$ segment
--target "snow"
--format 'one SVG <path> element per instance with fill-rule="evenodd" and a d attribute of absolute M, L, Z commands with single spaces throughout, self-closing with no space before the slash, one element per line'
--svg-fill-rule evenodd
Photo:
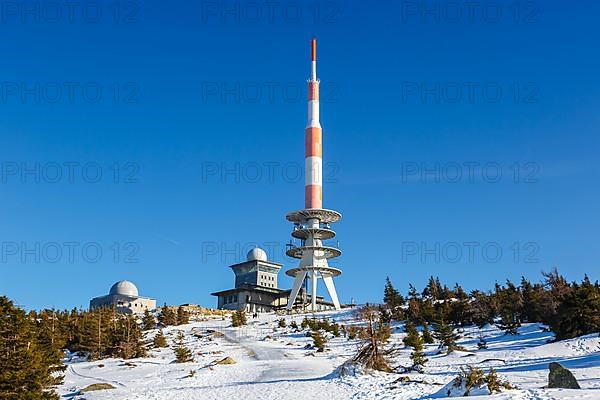
<path fill-rule="evenodd" d="M 185 343 L 194 353 L 194 363 L 173 364 L 175 357 L 172 348 L 151 350 L 148 358 L 128 360 L 110 359 L 88 362 L 74 358 L 68 362 L 64 383 L 58 388 L 62 398 L 71 400 L 202 399 L 313 399 L 318 396 L 328 399 L 431 399 L 457 375 L 461 367 L 472 365 L 487 371 L 494 366 L 500 377 L 518 388 L 498 394 L 480 396 L 476 399 L 521 399 L 533 400 L 600 399 L 600 340 L 597 334 L 551 343 L 553 335 L 538 324 L 527 324 L 520 328 L 518 335 L 506 335 L 492 326 L 486 326 L 480 331 L 488 343 L 488 349 L 476 350 L 480 332 L 476 327 L 465 328 L 459 343 L 467 351 L 457 351 L 448 355 L 440 354 L 436 345 L 427 345 L 425 352 L 429 360 L 424 373 L 390 374 L 375 372 L 338 377 L 336 369 L 355 354 L 361 344 L 356 340 L 329 337 L 325 352 L 319 353 L 305 346 L 313 343 L 305 332 L 293 332 L 288 324 L 294 319 L 299 326 L 304 315 L 283 316 L 272 314 L 260 314 L 258 319 L 249 318 L 249 325 L 239 328 L 232 328 L 229 321 L 218 317 L 163 329 L 169 343 L 173 344 L 180 330 L 185 333 Z M 549 362 L 557 361 L 571 370 L 580 383 L 582 390 L 546 389 Z M 402 324 L 396 324 L 391 340 L 400 348 L 393 360 L 395 366 L 408 366 L 410 350 L 403 347 L 401 340 L 404 336 Z M 317 313 L 318 318 L 331 318 L 343 325 L 358 324 L 352 311 Z M 115 389 L 79 394 L 80 389 L 94 383 L 110 383 Z M 226 357 L 232 357 L 237 363 L 229 365 L 213 364 Z M 286 318 L 288 327 L 276 329 L 279 318 Z M 149 343 L 158 330 L 146 333 L 146 339 Z M 400 376 L 410 377 L 410 383 L 397 381 Z"/>

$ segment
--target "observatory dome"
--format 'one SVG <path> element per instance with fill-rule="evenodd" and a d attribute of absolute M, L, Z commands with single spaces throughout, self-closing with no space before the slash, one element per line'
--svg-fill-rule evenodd
<path fill-rule="evenodd" d="M 111 288 L 109 294 L 112 295 L 122 295 L 136 297 L 138 296 L 138 290 L 136 286 L 131 282 L 126 280 L 122 280 L 114 284 Z"/>
<path fill-rule="evenodd" d="M 262 261 L 267 261 L 267 255 L 265 251 L 263 249 L 256 247 L 248 252 L 247 255 L 247 261 L 253 261 L 257 260 Z"/>

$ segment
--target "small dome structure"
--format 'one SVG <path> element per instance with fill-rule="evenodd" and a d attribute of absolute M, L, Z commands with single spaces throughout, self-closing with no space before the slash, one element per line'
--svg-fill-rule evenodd
<path fill-rule="evenodd" d="M 134 297 L 138 297 L 138 290 L 136 286 L 131 282 L 126 280 L 122 280 L 114 284 L 111 288 L 109 294 L 112 295 L 122 295 Z"/>
<path fill-rule="evenodd" d="M 263 249 L 256 247 L 248 252 L 247 255 L 247 261 L 253 261 L 257 260 L 262 261 L 267 261 L 267 255 L 265 251 Z"/>

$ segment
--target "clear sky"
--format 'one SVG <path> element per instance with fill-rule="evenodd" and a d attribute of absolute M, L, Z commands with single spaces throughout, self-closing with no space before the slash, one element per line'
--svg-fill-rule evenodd
<path fill-rule="evenodd" d="M 380 302 L 386 275 L 404 292 L 410 282 L 422 287 L 429 275 L 438 275 L 446 283 L 460 282 L 467 289 L 491 289 L 496 281 L 542 278 L 540 272 L 556 266 L 568 279 L 599 278 L 599 104 L 598 1 L 479 2 L 470 7 L 461 2 L 350 1 L 268 2 L 82 2 L 75 6 L 42 2 L 4 2 L 0 17 L 0 159 L 2 166 L 0 180 L 0 292 L 27 308 L 88 306 L 89 298 L 106 293 L 113 282 L 124 278 L 136 282 L 142 295 L 156 297 L 159 303 L 216 305 L 210 293 L 233 286 L 233 275 L 227 266 L 242 260 L 254 242 L 268 249 L 269 257 L 290 267 L 296 264 L 282 255 L 291 230 L 284 214 L 303 207 L 303 165 L 310 38 L 317 36 L 325 169 L 324 207 L 339 210 L 345 217 L 335 227 L 343 254 L 337 264 L 344 272 L 336 281 L 341 301 Z M 280 274 L 280 287 L 290 287 L 292 279 Z"/>

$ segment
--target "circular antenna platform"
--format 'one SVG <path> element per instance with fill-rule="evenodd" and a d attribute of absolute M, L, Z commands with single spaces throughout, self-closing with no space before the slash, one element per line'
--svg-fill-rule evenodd
<path fill-rule="evenodd" d="M 340 269 L 327 266 L 329 267 L 320 267 L 316 268 L 308 267 L 303 268 L 299 267 L 290 269 L 291 270 L 286 271 L 286 275 L 293 277 L 297 276 L 300 272 L 305 271 L 311 271 L 315 270 L 319 271 L 322 276 L 326 277 L 330 276 L 332 277 L 336 277 L 342 274 L 342 272 Z"/>
<path fill-rule="evenodd" d="M 334 238 L 336 234 L 333 230 L 322 228 L 300 228 L 293 231 L 292 234 L 293 237 L 299 239 L 308 239 L 311 235 L 314 239 L 327 240 Z"/>
<path fill-rule="evenodd" d="M 311 219 L 317 219 L 321 222 L 326 223 L 334 223 L 338 221 L 342 218 L 341 214 L 335 211 L 326 209 L 305 209 L 291 212 L 286 215 L 286 219 L 291 222 L 299 223 L 303 223 Z"/>
<path fill-rule="evenodd" d="M 290 248 L 286 251 L 286 255 L 293 258 L 299 259 L 303 259 L 303 253 L 307 251 L 319 251 L 323 252 L 323 256 L 328 259 L 338 257 L 342 254 L 341 250 L 333 247 L 325 246 L 300 246 L 298 247 L 294 247 Z"/>

